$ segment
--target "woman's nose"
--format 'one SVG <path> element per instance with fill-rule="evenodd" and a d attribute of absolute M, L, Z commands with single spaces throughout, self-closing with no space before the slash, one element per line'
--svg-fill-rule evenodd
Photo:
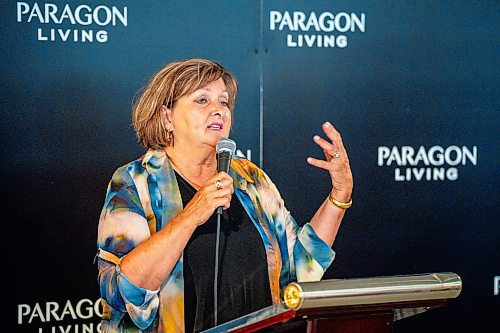
<path fill-rule="evenodd" d="M 221 118 L 225 116 L 227 111 L 220 103 L 215 103 L 214 107 L 213 105 L 212 114 L 214 116 L 216 116 Z"/>

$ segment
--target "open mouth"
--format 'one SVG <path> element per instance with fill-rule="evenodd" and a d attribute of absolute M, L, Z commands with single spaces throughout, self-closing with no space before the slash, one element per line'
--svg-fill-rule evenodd
<path fill-rule="evenodd" d="M 222 130 L 223 128 L 223 124 L 221 123 L 212 123 L 208 125 L 207 128 L 214 130 Z"/>

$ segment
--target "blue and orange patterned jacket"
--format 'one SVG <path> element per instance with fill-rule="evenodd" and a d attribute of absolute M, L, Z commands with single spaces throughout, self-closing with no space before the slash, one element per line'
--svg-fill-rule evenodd
<path fill-rule="evenodd" d="M 184 294 L 183 261 L 181 256 L 169 277 L 158 290 L 147 290 L 134 285 L 120 271 L 120 260 L 140 243 L 162 228 L 183 209 L 181 198 L 174 171 L 164 151 L 150 149 L 144 156 L 118 169 L 114 174 L 109 184 L 103 209 L 100 217 L 98 233 L 98 278 L 103 305 L 103 313 L 101 328 L 103 332 L 184 332 Z M 265 173 L 255 165 L 246 159 L 234 158 L 231 163 L 230 174 L 234 181 L 235 194 L 242 204 L 261 236 L 266 250 L 270 287 L 273 304 L 279 303 L 281 289 L 292 281 L 318 281 L 334 259 L 334 253 L 330 247 L 321 240 L 309 224 L 299 227 L 285 207 L 278 190 Z"/>

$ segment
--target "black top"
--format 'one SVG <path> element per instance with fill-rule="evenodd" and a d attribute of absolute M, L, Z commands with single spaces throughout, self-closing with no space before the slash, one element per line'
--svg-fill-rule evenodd
<path fill-rule="evenodd" d="M 252 221 L 235 195 L 233 195 L 230 208 L 221 215 L 219 253 L 218 297 L 218 325 L 223 323 L 271 305 L 272 306 L 266 253 L 262 239 Z M 208 221 L 196 229 L 185 248 L 183 254 L 185 332 L 198 332 L 214 326 L 213 303 L 215 252 L 217 225 L 217 215 L 215 211 Z M 177 180 L 184 208 L 193 197 L 196 190 L 176 172 Z"/>

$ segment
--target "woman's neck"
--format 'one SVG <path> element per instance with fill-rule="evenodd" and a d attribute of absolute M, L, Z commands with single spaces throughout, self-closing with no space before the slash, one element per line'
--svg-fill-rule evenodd
<path fill-rule="evenodd" d="M 209 149 L 201 151 L 201 150 L 188 151 L 179 147 L 168 146 L 166 150 L 167 155 L 176 172 L 178 173 L 194 187 L 198 190 L 204 182 L 215 175 L 217 171 L 217 163 L 215 151 Z"/>

